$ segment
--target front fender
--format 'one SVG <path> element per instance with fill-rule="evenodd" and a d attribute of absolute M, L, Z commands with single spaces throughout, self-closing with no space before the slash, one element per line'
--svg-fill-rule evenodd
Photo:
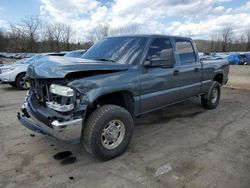
<path fill-rule="evenodd" d="M 103 95 L 115 92 L 122 91 L 127 91 L 131 92 L 133 96 L 139 96 L 139 75 L 137 71 L 135 70 L 131 70 L 133 71 L 122 71 L 114 73 L 108 74 L 102 74 L 94 76 L 78 79 L 71 82 L 67 85 L 75 89 L 81 94 L 87 97 L 89 103 L 93 103 L 97 98 Z"/>

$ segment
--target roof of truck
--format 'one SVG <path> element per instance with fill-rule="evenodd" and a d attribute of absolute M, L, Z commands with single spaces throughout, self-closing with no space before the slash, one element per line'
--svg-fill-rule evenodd
<path fill-rule="evenodd" d="M 169 35 L 153 34 L 136 34 L 134 35 L 127 35 L 111 36 L 106 38 L 110 38 L 123 37 L 136 37 L 134 38 L 138 37 L 153 38 L 165 37 L 169 38 L 184 39 L 190 39 L 188 40 L 192 39 L 189 37 L 177 36 L 173 35 Z"/>

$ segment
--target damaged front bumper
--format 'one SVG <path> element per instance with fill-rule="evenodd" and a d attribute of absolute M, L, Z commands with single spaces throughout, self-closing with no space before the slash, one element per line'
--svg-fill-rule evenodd
<path fill-rule="evenodd" d="M 17 116 L 18 119 L 24 126 L 33 131 L 56 139 L 75 144 L 80 142 L 83 124 L 84 115 L 87 107 L 83 106 L 81 109 L 82 111 L 81 116 L 63 115 L 53 110 L 43 106 L 38 103 L 33 93 L 27 97 L 25 102 L 22 108 L 22 112 L 18 113 Z"/>

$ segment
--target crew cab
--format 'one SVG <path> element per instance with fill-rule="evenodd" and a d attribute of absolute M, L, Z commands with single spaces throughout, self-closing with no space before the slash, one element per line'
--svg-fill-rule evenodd
<path fill-rule="evenodd" d="M 208 109 L 216 108 L 220 100 L 221 86 L 228 82 L 229 64 L 227 60 L 218 60 L 200 61 L 196 47 L 191 38 L 173 36 L 157 35 L 136 35 L 129 36 L 110 37 L 102 40 L 93 45 L 81 58 L 53 57 L 46 57 L 29 66 L 26 75 L 30 82 L 30 89 L 20 112 L 17 116 L 22 124 L 33 131 L 64 141 L 74 143 L 81 143 L 88 152 L 99 159 L 106 160 L 116 157 L 125 151 L 132 137 L 134 124 L 132 118 L 188 99 L 195 96 L 200 96 L 202 105 Z"/>

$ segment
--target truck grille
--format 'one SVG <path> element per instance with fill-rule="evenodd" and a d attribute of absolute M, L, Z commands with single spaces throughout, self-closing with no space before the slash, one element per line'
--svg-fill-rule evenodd
<path fill-rule="evenodd" d="M 30 91 L 34 93 L 37 100 L 41 105 L 46 106 L 46 102 L 55 102 L 61 105 L 66 105 L 74 103 L 75 99 L 74 97 L 67 97 L 61 96 L 54 94 L 53 94 L 49 92 L 49 88 L 51 83 L 46 80 L 38 80 L 31 79 L 30 82 Z"/>
<path fill-rule="evenodd" d="M 49 87 L 48 83 L 42 80 L 30 80 L 30 90 L 35 93 L 35 95 L 38 101 L 43 104 L 45 105 L 48 100 L 49 102 L 49 95 L 50 97 L 49 91 Z"/>

